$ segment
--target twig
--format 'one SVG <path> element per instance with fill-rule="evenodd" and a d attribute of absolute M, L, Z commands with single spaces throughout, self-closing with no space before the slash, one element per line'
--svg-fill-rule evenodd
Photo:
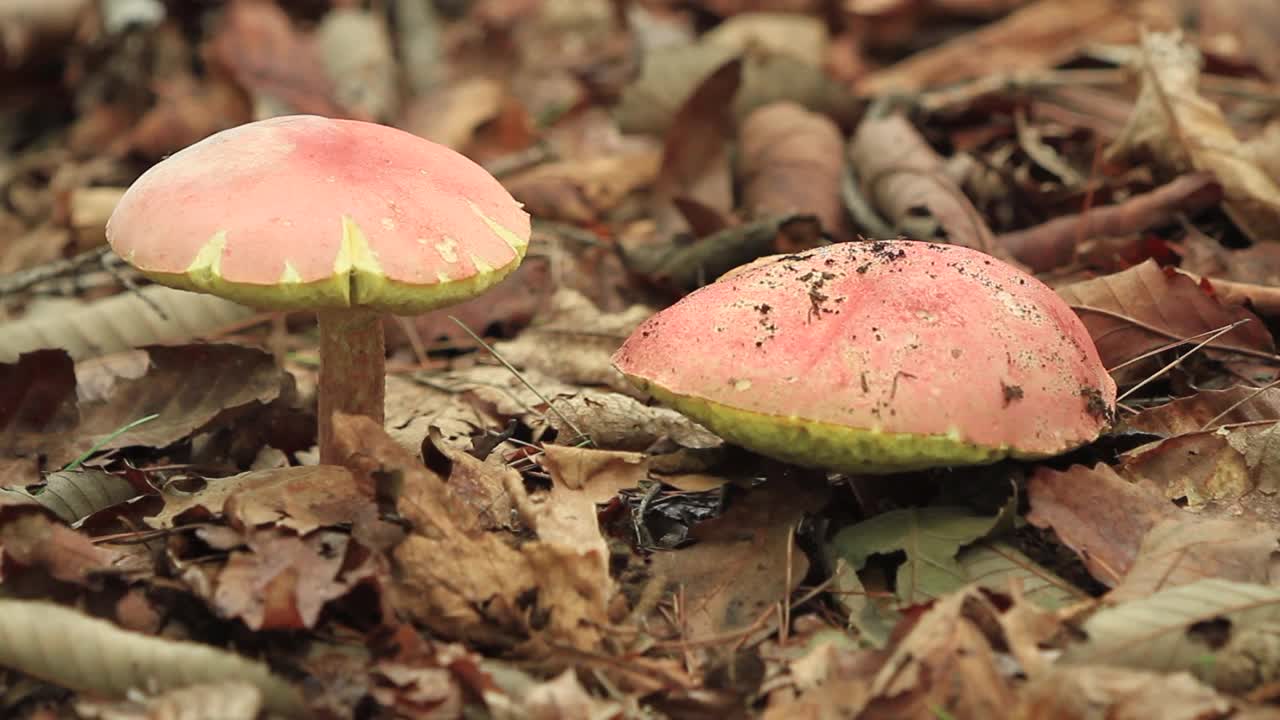
<path fill-rule="evenodd" d="M 472 330 L 456 316 L 450 315 L 449 318 L 463 329 L 473 340 L 479 344 L 509 371 L 528 389 L 537 397 L 575 433 L 575 439 L 582 438 L 591 443 L 589 436 L 584 433 L 546 397 L 525 378 L 523 374 L 498 353 L 495 349 Z"/>

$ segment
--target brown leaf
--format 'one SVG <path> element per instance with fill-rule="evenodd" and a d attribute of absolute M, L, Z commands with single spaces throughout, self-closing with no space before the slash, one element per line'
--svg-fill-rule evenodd
<path fill-rule="evenodd" d="M 683 639 L 693 641 L 745 630 L 751 638 L 769 634 L 778 622 L 772 606 L 783 601 L 807 573 L 808 559 L 791 540 L 796 524 L 808 513 L 818 510 L 827 499 L 826 487 L 796 479 L 767 483 L 720 516 L 694 526 L 691 535 L 697 542 L 687 547 L 653 554 L 650 564 L 654 583 L 660 583 L 667 592 L 682 593 L 685 611 L 678 631 Z"/>
<path fill-rule="evenodd" d="M 1070 58 L 1090 43 L 1128 44 L 1136 40 L 1140 27 L 1159 29 L 1174 26 L 1172 7 L 1162 0 L 1117 3 L 1112 0 L 1039 0 L 997 21 L 916 54 L 862 79 L 857 86 L 858 92 L 867 95 L 918 90 L 982 76 L 1050 68 Z"/>
<path fill-rule="evenodd" d="M 297 113 L 342 117 L 344 113 L 334 100 L 332 84 L 323 71 L 321 57 L 313 38 L 296 30 L 283 10 L 271 0 L 233 0 L 225 9 L 221 24 L 207 44 L 211 61 L 228 72 L 254 98 L 255 116 L 260 117 Z"/>
<path fill-rule="evenodd" d="M 1193 395 L 1177 399 L 1159 406 L 1147 408 L 1124 421 L 1125 426 L 1155 434 L 1171 436 L 1200 432 L 1228 425 L 1280 420 L 1280 388 L 1256 388 L 1237 385 L 1223 390 L 1202 390 Z"/>
<path fill-rule="evenodd" d="M 709 75 L 685 101 L 677 112 L 665 137 L 661 168 L 653 186 L 657 203 L 666 203 L 678 197 L 694 201 L 701 207 L 727 218 L 733 209 L 732 178 L 729 167 L 729 142 L 736 129 L 730 108 L 741 82 L 743 61 L 736 58 L 727 62 Z"/>
<path fill-rule="evenodd" d="M 1106 596 L 1109 603 L 1146 597 L 1160 590 L 1211 578 L 1266 584 L 1271 582 L 1271 566 L 1280 548 L 1280 530 L 1237 519 L 1206 519 L 1194 517 L 1183 517 L 1164 520 L 1151 528 L 1144 539 L 1132 566 L 1122 581 Z"/>
<path fill-rule="evenodd" d="M 715 280 L 738 267 L 777 252 L 798 252 L 827 244 L 817 218 L 810 215 L 793 215 L 762 219 L 735 226 L 691 242 L 646 243 L 623 247 L 625 263 L 632 272 L 644 277 L 651 283 L 669 292 L 684 294 Z"/>
<path fill-rule="evenodd" d="M 20 577 L 33 568 L 38 568 L 53 579 L 87 586 L 99 580 L 98 576 L 115 571 L 120 555 L 115 551 L 96 546 L 87 536 L 71 529 L 55 518 L 50 512 L 26 499 L 0 492 L 0 561 L 0 581 L 20 585 Z"/>
<path fill-rule="evenodd" d="M 1249 320 L 1242 325 L 1222 335 L 1207 346 L 1214 358 L 1234 355 L 1271 361 L 1276 349 L 1273 339 L 1263 323 L 1252 313 L 1243 308 L 1224 304 L 1189 278 L 1171 269 L 1163 269 L 1152 259 L 1141 264 L 1125 271 L 1057 288 L 1058 292 L 1081 317 L 1093 338 L 1104 365 L 1112 368 L 1164 345 L 1222 328 L 1238 321 Z M 1117 381 L 1143 376 L 1159 365 L 1153 360 L 1131 365 L 1118 375 Z"/>
<path fill-rule="evenodd" d="M 30 419 L 0 447 L 0 453 L 28 454 L 37 453 L 46 456 L 51 464 L 61 466 L 102 440 L 101 450 L 136 446 L 163 448 L 198 431 L 224 426 L 269 403 L 291 387 L 291 380 L 268 353 L 240 346 L 212 345 L 156 346 L 78 364 L 75 372 L 80 385 L 79 417 L 73 427 L 67 427 L 65 396 L 52 406 L 64 408 L 58 417 L 47 416 L 47 409 L 34 425 Z M 107 441 L 107 437 L 128 424 L 153 414 L 159 416 Z M 88 388 L 106 388 L 96 392 Z"/>
<path fill-rule="evenodd" d="M 1199 682 L 1188 672 L 1169 674 L 1097 665 L 1082 667 L 1059 666 L 1035 680 L 1024 689 L 1011 716 L 1017 720 L 1140 720 L 1157 717 L 1167 720 L 1222 720 L 1235 716 L 1232 702 Z"/>
<path fill-rule="evenodd" d="M 882 211 L 898 233 L 915 240 L 953 243 L 975 249 L 1016 264 L 1016 260 L 997 242 L 986 222 L 961 189 L 945 172 L 943 160 L 927 143 L 912 124 L 901 114 L 880 117 L 867 117 L 860 124 L 850 144 L 849 155 L 862 195 Z"/>
<path fill-rule="evenodd" d="M 526 542 L 517 549 L 497 535 L 461 523 L 471 512 L 451 490 L 447 480 L 423 465 L 368 418 L 338 414 L 335 418 L 335 437 L 346 466 L 372 485 L 375 477 L 399 477 L 398 511 L 414 530 L 393 552 L 398 571 L 390 602 L 400 611 L 442 636 L 507 646 L 516 645 L 539 634 L 551 641 L 586 649 L 598 646 L 608 625 L 605 591 L 598 583 L 597 561 L 577 554 L 575 550 L 539 541 Z"/>
<path fill-rule="evenodd" d="M 157 161 L 216 132 L 253 120 L 251 105 L 243 90 L 220 75 L 198 81 L 194 77 L 178 78 L 168 81 L 159 89 L 157 101 L 129 130 L 124 140 L 126 150 L 132 150 L 152 161 Z"/>
<path fill-rule="evenodd" d="M 1157 494 L 1126 481 L 1107 465 L 1099 464 L 1093 468 L 1077 465 L 1062 473 L 1041 465 L 1028 483 L 1028 494 L 1031 507 L 1026 520 L 1036 527 L 1053 529 L 1059 541 L 1076 552 L 1094 577 L 1110 586 L 1116 585 L 1132 567 L 1144 536 L 1160 521 L 1176 517 L 1178 511 L 1172 503 Z"/>
<path fill-rule="evenodd" d="M 1246 235 L 1255 242 L 1275 239 L 1280 233 L 1280 182 L 1272 178 L 1251 159 L 1244 145 L 1236 136 L 1222 110 L 1197 92 L 1201 61 L 1198 53 L 1176 33 L 1146 33 L 1142 39 L 1140 62 L 1142 87 L 1126 130 L 1107 151 L 1110 156 L 1152 157 L 1165 171 L 1178 173 L 1193 169 L 1212 172 L 1223 186 L 1227 213 Z"/>
<path fill-rule="evenodd" d="M 426 465 L 448 479 L 449 491 L 468 509 L 465 516 L 457 518 L 468 531 L 477 528 L 489 530 L 513 527 L 513 500 L 509 489 L 523 485 L 519 473 L 507 466 L 478 459 L 472 455 L 444 442 L 438 430 L 433 428 L 422 444 L 422 454 Z"/>
<path fill-rule="evenodd" d="M 1252 518 L 1280 527 L 1280 461 L 1280 432 L 1274 422 L 1222 430 L 1188 433 L 1130 451 L 1122 457 L 1124 473 L 1140 478 L 1169 498 L 1202 515 L 1230 518 Z"/>
<path fill-rule="evenodd" d="M 843 177 L 843 137 L 839 128 L 832 120 L 793 103 L 777 103 L 760 107 L 748 115 L 741 127 L 740 157 L 738 163 L 739 181 L 743 187 L 743 203 L 748 218 L 756 218 L 776 215 L 809 214 L 816 216 L 827 233 L 842 237 L 846 224 L 840 190 Z"/>
<path fill-rule="evenodd" d="M 302 537 L 272 529 L 253 531 L 247 540 L 251 552 L 234 552 L 218 574 L 210 601 L 220 615 L 242 619 L 253 630 L 288 630 L 314 627 L 324 606 L 329 602 L 345 595 L 370 572 L 370 568 L 345 568 L 351 552 L 349 536 L 344 532 L 322 531 Z"/>
<path fill-rule="evenodd" d="M 234 527 L 247 530 L 268 525 L 287 528 L 303 537 L 320 528 L 339 526 L 349 522 L 357 516 L 360 507 L 373 502 L 372 492 L 360 490 L 350 472 L 339 466 L 314 466 L 290 467 L 249 472 L 235 477 L 209 481 L 209 489 L 218 488 L 224 502 L 203 501 L 214 512 L 224 512 Z M 197 493 L 197 499 L 206 493 Z"/>
<path fill-rule="evenodd" d="M 566 383 L 611 387 L 618 390 L 627 390 L 631 387 L 622 375 L 612 367 L 611 356 L 631 332 L 654 311 L 648 306 L 636 305 L 617 313 L 605 313 L 579 292 L 562 287 L 552 295 L 549 303 L 535 319 L 534 323 L 525 329 L 513 340 L 496 343 L 495 350 L 512 364 L 523 369 L 533 369 Z"/>
<path fill-rule="evenodd" d="M 504 178 L 504 184 L 514 197 L 533 215 L 543 219 L 585 224 L 598 221 L 604 214 L 613 209 L 634 190 L 651 185 L 658 174 L 662 160 L 661 151 L 655 147 L 641 147 L 614 154 L 599 155 L 542 164 Z"/>
<path fill-rule="evenodd" d="M 877 673 L 871 689 L 872 699 L 860 717 L 872 719 L 907 718 L 917 719 L 935 718 L 943 711 L 950 716 L 968 718 L 1000 717 L 1015 701 L 1014 693 L 998 669 L 995 652 L 983 630 L 998 626 L 998 612 L 977 590 L 969 589 L 942 597 L 918 619 Z"/>

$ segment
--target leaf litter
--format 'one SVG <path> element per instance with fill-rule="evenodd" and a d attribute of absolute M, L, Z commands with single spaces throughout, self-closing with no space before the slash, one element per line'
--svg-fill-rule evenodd
<path fill-rule="evenodd" d="M 1280 51 L 1261 39 L 1280 17 L 1267 3 L 998 0 L 826 4 L 802 1 L 357 3 L 239 0 L 224 4 L 70 2 L 1 9 L 0 74 L 12 90 L 0 128 L 0 285 L 0 650 L 4 716 L 377 717 L 1247 718 L 1274 715 L 1280 669 L 1275 567 L 1280 536 L 1276 323 L 1280 310 L 1280 258 L 1275 248 Z M 629 385 L 609 358 L 640 322 L 677 298 L 763 257 L 897 234 L 969 246 L 1035 271 L 1074 308 L 1125 395 L 1116 424 L 1099 441 L 1063 457 L 872 479 L 790 467 L 735 447 Z M 480 301 L 389 323 L 386 423 L 338 417 L 343 466 L 315 465 L 316 334 L 306 313 L 264 313 L 167 297 L 101 249 L 111 208 L 150 164 L 224 127 L 293 112 L 382 121 L 447 144 L 483 164 L 534 215 L 534 240 L 522 269 Z M 1202 25 L 1177 28 L 1187 9 Z"/>

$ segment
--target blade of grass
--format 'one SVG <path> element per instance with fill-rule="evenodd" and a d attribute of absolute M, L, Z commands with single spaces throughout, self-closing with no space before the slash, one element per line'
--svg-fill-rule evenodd
<path fill-rule="evenodd" d="M 124 433 L 159 417 L 159 414 L 152 414 L 135 420 L 122 426 L 98 441 L 80 456 L 64 467 L 61 471 L 70 471 L 76 469 L 104 446 Z"/>

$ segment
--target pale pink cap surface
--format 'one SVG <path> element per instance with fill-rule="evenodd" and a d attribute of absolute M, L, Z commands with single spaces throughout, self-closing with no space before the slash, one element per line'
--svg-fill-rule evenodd
<path fill-rule="evenodd" d="M 516 267 L 524 255 L 530 232 L 530 218 L 499 182 L 472 161 L 450 149 L 385 125 L 310 116 L 287 116 L 251 123 L 216 134 L 171 156 L 144 173 L 123 197 L 109 223 L 107 236 L 116 252 L 158 282 L 212 293 L 266 307 L 309 308 L 361 306 L 397 312 L 419 312 L 477 295 Z"/>
<path fill-rule="evenodd" d="M 695 292 L 642 324 L 613 358 L 620 371 L 674 395 L 707 400 L 736 410 L 885 433 L 942 436 L 990 448 L 1011 448 L 1014 456 L 1050 456 L 1093 440 L 1109 422 L 1116 391 L 1082 322 L 1059 296 L 1041 282 L 989 256 L 963 247 L 908 241 L 836 244 L 747 268 Z"/>

